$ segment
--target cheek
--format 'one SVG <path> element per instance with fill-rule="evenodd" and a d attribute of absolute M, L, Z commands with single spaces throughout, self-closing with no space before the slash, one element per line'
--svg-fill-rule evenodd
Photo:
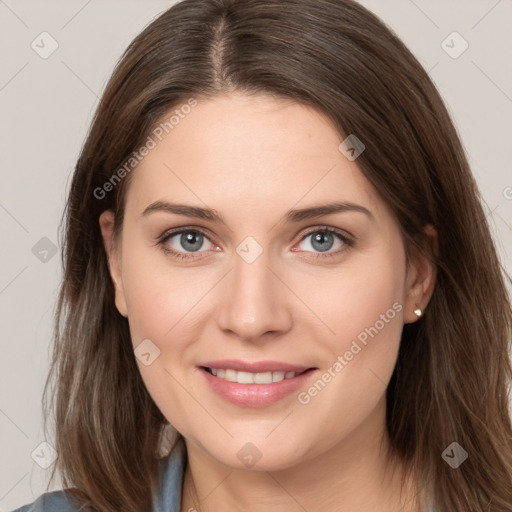
<path fill-rule="evenodd" d="M 146 338 L 152 339 L 160 346 L 168 339 L 173 338 L 173 334 L 193 317 L 194 306 L 205 292 L 205 283 L 200 271 L 193 268 L 181 268 L 173 267 L 167 263 L 163 254 L 158 254 L 158 248 L 131 247 L 127 245 L 125 254 L 131 255 L 123 258 L 123 283 L 133 344 L 136 345 Z"/>
<path fill-rule="evenodd" d="M 382 397 L 395 367 L 403 325 L 403 289 L 405 277 L 405 255 L 391 248 L 402 246 L 390 244 L 391 249 L 356 259 L 352 263 L 326 275 L 316 283 L 308 298 L 308 305 L 316 312 L 328 329 L 321 329 L 325 334 L 316 337 L 319 353 L 323 353 L 320 379 L 310 389 L 305 389 L 299 400 L 311 414 L 321 415 L 324 410 L 339 410 L 339 404 L 343 404 L 343 409 L 352 411 L 354 424 L 366 415 Z"/>
<path fill-rule="evenodd" d="M 399 341 L 402 325 L 402 308 L 405 273 L 405 259 L 402 253 L 398 252 L 391 254 L 381 252 L 353 259 L 336 269 L 316 275 L 314 279 L 303 281 L 297 280 L 296 286 L 297 294 L 306 297 L 308 306 L 318 317 L 325 326 L 321 330 L 327 334 L 323 337 L 333 350 L 337 352 L 349 350 L 352 341 L 358 339 L 364 343 L 365 339 L 372 339 L 370 332 L 375 336 L 377 329 L 379 338 L 395 344 Z"/>
<path fill-rule="evenodd" d="M 201 411 L 194 407 L 195 402 L 191 398 L 196 393 L 187 380 L 188 375 L 181 370 L 190 367 L 191 362 L 187 350 L 192 340 L 198 339 L 199 335 L 195 326 L 195 305 L 204 294 L 206 285 L 200 275 L 192 269 L 170 269 L 170 265 L 165 265 L 165 258 L 155 255 L 155 251 L 139 250 L 134 246 L 129 258 L 123 258 L 123 285 L 126 298 L 131 338 L 136 354 L 138 345 L 146 347 L 141 353 L 150 352 L 150 364 L 145 364 L 142 358 L 137 360 L 138 367 L 147 390 L 159 408 L 178 430 L 189 435 L 191 426 Z"/>
<path fill-rule="evenodd" d="M 380 256 L 372 264 L 356 265 L 339 273 L 335 278 L 324 282 L 323 293 L 315 293 L 309 297 L 316 302 L 310 307 L 324 313 L 322 319 L 334 333 L 328 333 L 317 339 L 318 349 L 324 356 L 319 378 L 301 392 L 297 398 L 300 405 L 300 411 L 308 425 L 310 435 L 322 439 L 317 449 L 329 447 L 332 440 L 342 438 L 357 430 L 362 423 L 368 418 L 383 399 L 396 363 L 403 324 L 402 294 L 404 278 L 403 262 L 398 254 L 394 259 Z M 330 428 L 331 439 L 326 439 L 326 431 Z M 314 422 L 306 419 L 315 418 Z"/>

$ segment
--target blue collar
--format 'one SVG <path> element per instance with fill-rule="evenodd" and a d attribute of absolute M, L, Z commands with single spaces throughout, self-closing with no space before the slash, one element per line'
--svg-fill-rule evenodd
<path fill-rule="evenodd" d="M 155 503 L 154 512 L 180 512 L 182 496 L 182 489 L 183 481 L 187 460 L 187 453 L 185 444 L 182 436 L 180 434 L 179 439 L 170 454 L 160 460 L 161 476 L 160 489 L 156 497 Z"/>

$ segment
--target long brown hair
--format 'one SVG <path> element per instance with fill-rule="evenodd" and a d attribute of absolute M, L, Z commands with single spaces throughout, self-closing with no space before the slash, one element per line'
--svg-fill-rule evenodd
<path fill-rule="evenodd" d="M 127 320 L 117 312 L 98 217 L 106 209 L 115 211 L 116 233 L 122 230 L 124 198 L 135 169 L 118 172 L 141 146 L 163 115 L 192 98 L 207 98 L 229 91 L 274 94 L 315 108 L 332 119 L 342 138 L 353 133 L 367 146 L 357 161 L 365 177 L 372 183 L 396 215 L 407 249 L 426 251 L 424 225 L 431 224 L 438 230 L 438 254 L 431 255 L 437 267 L 437 280 L 433 296 L 422 320 L 404 327 L 397 364 L 387 391 L 387 424 L 393 456 L 399 458 L 422 487 L 431 489 L 437 511 L 503 512 L 512 510 L 512 431 L 508 396 L 512 373 L 509 351 L 512 332 L 512 314 L 502 269 L 495 250 L 478 191 L 460 141 L 444 105 L 430 78 L 403 43 L 376 17 L 353 0 L 183 0 L 158 17 L 131 44 L 116 67 L 101 100 L 73 176 L 62 229 L 64 277 L 57 306 L 53 365 L 46 386 L 46 408 L 55 412 L 57 470 L 80 501 L 98 512 L 117 510 L 136 512 L 150 511 L 157 482 L 157 456 L 166 420 L 145 389 L 134 357 Z M 455 441 L 469 454 L 467 460 L 454 470 L 441 455 Z"/>

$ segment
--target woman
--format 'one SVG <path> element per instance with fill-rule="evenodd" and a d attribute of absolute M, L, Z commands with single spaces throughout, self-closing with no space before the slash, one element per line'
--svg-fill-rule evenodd
<path fill-rule="evenodd" d="M 509 412 L 511 310 L 500 266 L 471 172 L 453 124 L 434 85 L 411 53 L 376 17 L 352 0 L 185 0 L 172 7 L 147 27 L 128 48 L 107 87 L 75 170 L 66 211 L 64 277 L 59 302 L 53 367 L 49 382 L 54 384 L 57 462 L 67 490 L 45 495 L 20 511 L 52 510 L 139 511 L 299 511 L 504 511 L 512 509 L 512 430 Z"/>

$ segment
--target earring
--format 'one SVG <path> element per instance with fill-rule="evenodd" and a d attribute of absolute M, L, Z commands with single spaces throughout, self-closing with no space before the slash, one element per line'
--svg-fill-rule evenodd
<path fill-rule="evenodd" d="M 419 319 L 423 314 L 423 313 L 422 309 L 418 306 L 416 304 L 416 310 L 415 308 L 414 313 Z"/>

